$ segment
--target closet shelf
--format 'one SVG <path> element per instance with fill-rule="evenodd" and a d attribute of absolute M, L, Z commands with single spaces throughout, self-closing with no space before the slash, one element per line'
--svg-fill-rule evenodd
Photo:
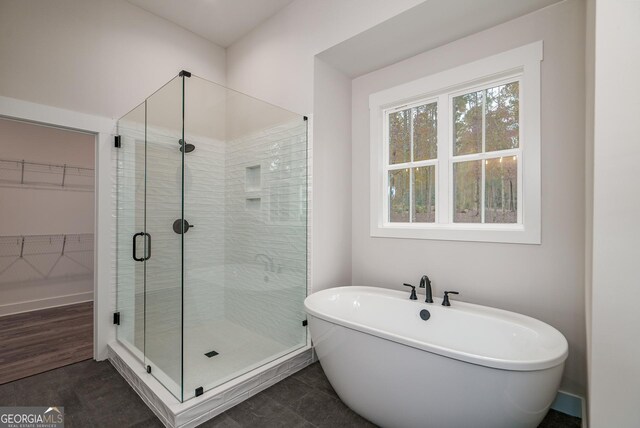
<path fill-rule="evenodd" d="M 17 257 L 21 258 L 27 255 L 32 255 L 55 254 L 64 255 L 64 253 L 93 251 L 93 244 L 94 238 L 93 234 L 55 234 L 53 235 L 30 235 L 0 236 L 0 257 Z"/>
<path fill-rule="evenodd" d="M 65 277 L 69 279 L 85 278 L 93 273 L 93 234 L 57 234 L 48 235 L 0 236 L 0 285 L 39 281 Z"/>
<path fill-rule="evenodd" d="M 92 168 L 63 164 L 54 164 L 35 162 L 24 160 L 18 160 L 0 159 L 0 183 L 4 184 L 19 185 L 26 185 L 47 186 L 61 188 L 68 188 L 89 189 L 93 188 L 94 182 L 95 170 Z"/>

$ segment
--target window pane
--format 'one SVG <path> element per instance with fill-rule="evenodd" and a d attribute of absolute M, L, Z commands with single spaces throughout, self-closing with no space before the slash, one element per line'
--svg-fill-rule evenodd
<path fill-rule="evenodd" d="M 510 156 L 486 160 L 485 171 L 485 223 L 517 223 L 517 156 Z"/>
<path fill-rule="evenodd" d="M 482 105 L 483 91 L 478 91 L 453 98 L 454 126 L 454 155 L 461 155 L 482 152 Z"/>
<path fill-rule="evenodd" d="M 414 172 L 413 176 L 414 182 L 413 191 L 414 189 L 413 218 L 413 222 L 435 222 L 435 166 L 426 166 L 424 167 L 414 168 Z"/>
<path fill-rule="evenodd" d="M 411 109 L 407 109 L 405 110 L 389 114 L 389 163 L 394 164 L 408 162 L 410 161 L 411 150 L 410 145 L 411 144 L 410 117 Z"/>
<path fill-rule="evenodd" d="M 481 223 L 480 203 L 481 205 L 481 173 L 482 161 L 459 162 L 453 164 L 454 198 L 455 207 L 454 216 L 454 222 L 459 223 Z"/>
<path fill-rule="evenodd" d="M 485 137 L 485 152 L 517 148 L 519 145 L 519 86 L 518 82 L 515 82 L 492 88 L 486 90 Z"/>
<path fill-rule="evenodd" d="M 433 159 L 437 158 L 437 103 L 432 103 L 412 108 L 414 132 L 414 161 Z"/>
<path fill-rule="evenodd" d="M 389 222 L 409 222 L 409 216 L 410 174 L 408 169 L 402 169 L 389 172 Z"/>

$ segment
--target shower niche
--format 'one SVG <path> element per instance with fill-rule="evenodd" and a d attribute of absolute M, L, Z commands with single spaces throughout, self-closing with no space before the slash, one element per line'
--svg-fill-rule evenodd
<path fill-rule="evenodd" d="M 252 166 L 246 167 L 245 190 L 248 192 L 255 192 L 261 190 L 261 166 L 259 165 Z"/>
<path fill-rule="evenodd" d="M 117 122 L 121 144 L 117 152 L 117 309 L 120 321 L 116 328 L 117 344 L 132 356 L 142 376 L 151 376 L 181 404 L 212 389 L 221 390 L 235 382 L 309 348 L 303 303 L 307 293 L 307 121 L 304 117 L 187 73 L 182 72 Z M 273 217 L 288 219 L 284 222 L 272 222 Z"/>

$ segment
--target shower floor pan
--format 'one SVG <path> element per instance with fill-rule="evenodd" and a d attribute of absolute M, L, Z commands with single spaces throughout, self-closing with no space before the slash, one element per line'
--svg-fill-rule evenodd
<path fill-rule="evenodd" d="M 312 351 L 309 345 L 282 350 L 282 346 L 232 323 L 226 322 L 225 333 L 233 332 L 233 343 L 210 331 L 205 335 L 197 331 L 204 327 L 187 330 L 185 334 L 185 363 L 190 369 L 185 370 L 184 386 L 185 390 L 185 398 L 192 397 L 196 386 L 207 387 L 214 383 L 206 378 L 215 379 L 216 386 L 197 397 L 190 398 L 181 404 L 163 385 L 167 385 L 174 391 L 179 390 L 179 386 L 166 374 L 154 367 L 153 375 L 146 372 L 141 356 L 129 345 L 125 346 L 119 342 L 114 342 L 109 345 L 109 360 L 113 365 L 150 408 L 167 427 L 194 427 L 208 420 L 307 366 L 313 361 Z M 211 357 L 204 354 L 214 349 L 219 354 Z M 201 340 L 188 340 L 191 334 L 197 335 Z M 236 375 L 242 371 L 243 375 Z"/>

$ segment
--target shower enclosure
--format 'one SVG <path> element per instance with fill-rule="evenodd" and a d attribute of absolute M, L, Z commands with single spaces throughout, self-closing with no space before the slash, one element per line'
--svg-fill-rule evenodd
<path fill-rule="evenodd" d="M 180 401 L 189 399 L 307 345 L 307 332 L 303 304 L 307 289 L 307 118 L 181 71 L 181 73 L 118 121 L 117 176 L 117 340 L 140 360 L 140 364 Z"/>

